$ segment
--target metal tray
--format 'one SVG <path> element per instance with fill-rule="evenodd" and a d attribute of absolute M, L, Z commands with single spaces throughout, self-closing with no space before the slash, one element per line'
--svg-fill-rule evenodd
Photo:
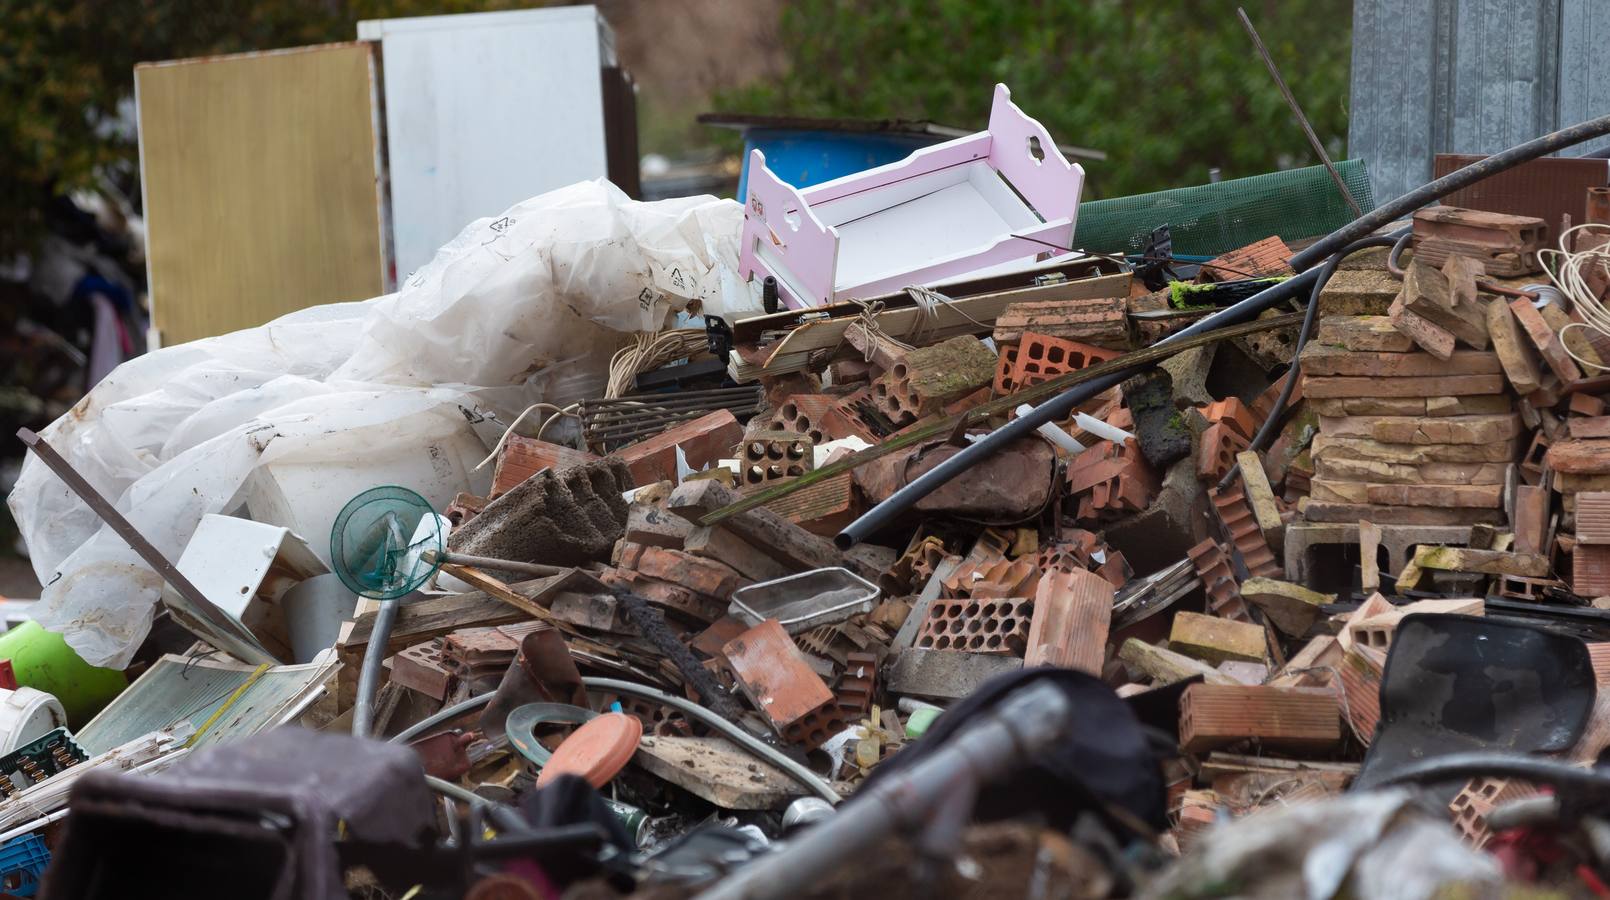
<path fill-rule="evenodd" d="M 871 610 L 880 593 L 877 586 L 842 567 L 828 567 L 739 588 L 732 596 L 729 614 L 751 625 L 757 625 L 769 619 L 776 619 L 789 634 L 797 634 L 818 626 L 838 622 Z"/>

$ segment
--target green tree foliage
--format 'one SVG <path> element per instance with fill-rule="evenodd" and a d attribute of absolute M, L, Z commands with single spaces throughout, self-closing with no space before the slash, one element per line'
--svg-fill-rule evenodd
<path fill-rule="evenodd" d="M 39 235 L 44 211 L 53 195 L 91 185 L 102 172 L 133 172 L 137 140 L 132 128 L 118 126 L 120 107 L 126 109 L 133 92 L 133 65 L 142 62 L 355 39 L 357 21 L 367 18 L 461 12 L 533 5 L 519 0 L 0 0 L 0 259 L 27 249 Z"/>
<path fill-rule="evenodd" d="M 1040 120 L 1059 141 L 1107 151 L 1109 161 L 1085 166 L 1105 197 L 1204 183 L 1214 166 L 1229 178 L 1318 162 L 1235 14 L 1243 4 L 1329 153 L 1339 155 L 1345 145 L 1352 3 L 1346 0 L 1019 0 L 795 0 L 786 7 L 778 30 L 789 65 L 783 77 L 726 93 L 716 108 L 754 113 L 922 119 L 966 127 L 984 127 L 993 83 L 1006 82 L 1019 106 Z"/>

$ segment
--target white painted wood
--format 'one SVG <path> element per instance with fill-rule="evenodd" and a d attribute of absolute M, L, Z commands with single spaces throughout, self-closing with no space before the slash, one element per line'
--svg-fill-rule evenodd
<path fill-rule="evenodd" d="M 504 12 L 365 21 L 359 23 L 359 38 L 380 41 L 385 97 L 392 223 L 398 281 L 430 260 L 437 249 L 475 219 L 491 216 L 522 200 L 575 182 L 608 175 L 600 69 L 614 64 L 612 33 L 594 6 L 577 6 Z"/>

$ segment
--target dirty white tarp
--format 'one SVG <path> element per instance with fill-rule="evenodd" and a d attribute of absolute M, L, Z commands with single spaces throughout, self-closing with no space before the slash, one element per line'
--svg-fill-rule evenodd
<path fill-rule="evenodd" d="M 168 557 L 176 560 L 204 513 L 243 513 L 297 530 L 328 563 L 329 523 L 346 499 L 376 484 L 399 483 L 418 490 L 440 510 L 457 491 L 485 491 L 490 470 L 472 471 L 485 449 L 465 410 L 493 409 L 505 423 L 529 402 L 554 397 L 556 377 L 601 376 L 625 333 L 661 328 L 677 310 L 726 314 L 757 305 L 736 275 L 742 210 L 736 202 L 705 196 L 640 204 L 603 180 L 558 189 L 471 224 L 393 294 L 367 301 L 312 307 L 257 328 L 164 349 L 119 366 L 70 412 L 43 431 L 45 438 Z M 30 456 L 8 501 L 45 591 L 34 615 L 45 628 L 60 632 L 90 663 L 122 667 L 145 637 L 162 581 L 37 459 Z"/>

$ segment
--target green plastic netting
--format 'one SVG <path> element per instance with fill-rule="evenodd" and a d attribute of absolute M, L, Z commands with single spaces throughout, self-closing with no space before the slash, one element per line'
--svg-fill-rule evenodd
<path fill-rule="evenodd" d="M 1175 254 L 1214 256 L 1276 234 L 1288 243 L 1324 235 L 1353 220 L 1351 210 L 1323 165 L 1230 180 L 1208 185 L 1081 203 L 1073 246 L 1103 253 L 1139 253 L 1153 229 L 1169 224 Z M 1350 192 L 1365 213 L 1375 208 L 1364 161 L 1346 160 L 1335 164 Z"/>

